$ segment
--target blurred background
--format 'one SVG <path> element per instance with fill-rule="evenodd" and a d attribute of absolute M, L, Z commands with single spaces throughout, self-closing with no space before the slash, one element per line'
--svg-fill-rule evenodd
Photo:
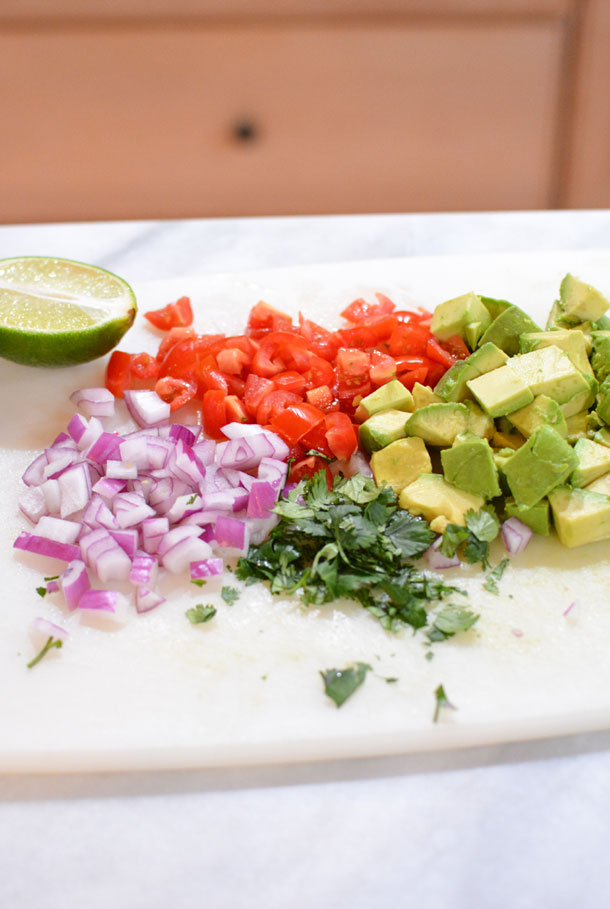
<path fill-rule="evenodd" d="M 0 145 L 0 221 L 11 222 L 326 213 L 610 207 L 610 0 L 127 0 L 0 0 L 0 93 L 3 122 Z"/>

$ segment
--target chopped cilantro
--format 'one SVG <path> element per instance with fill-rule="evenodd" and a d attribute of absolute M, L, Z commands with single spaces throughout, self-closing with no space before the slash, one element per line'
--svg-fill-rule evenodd
<path fill-rule="evenodd" d="M 191 624 L 199 624 L 207 622 L 213 618 L 217 610 L 213 605 L 207 605 L 199 604 L 194 607 L 187 610 L 185 614 Z"/>
<path fill-rule="evenodd" d="M 37 655 L 27 664 L 27 668 L 31 668 L 41 661 L 51 648 L 55 648 L 59 649 L 63 646 L 63 642 L 61 639 L 57 639 L 50 635 L 46 642 Z"/>
<path fill-rule="evenodd" d="M 493 594 L 499 594 L 498 584 L 505 570 L 509 563 L 509 558 L 504 558 L 489 572 L 483 585 L 483 588 Z"/>
<path fill-rule="evenodd" d="M 330 464 L 333 460 L 333 458 L 328 456 L 321 452 L 315 449 L 310 449 L 305 452 L 305 457 L 315 457 L 320 459 Z"/>
<path fill-rule="evenodd" d="M 194 503 L 197 499 L 199 497 L 197 493 L 193 493 L 187 501 L 187 505 L 189 505 L 194 504 Z"/>
<path fill-rule="evenodd" d="M 341 706 L 357 689 L 364 682 L 367 671 L 371 669 L 370 664 L 359 662 L 342 670 L 338 669 L 330 669 L 325 671 L 321 671 L 320 674 L 324 682 L 325 692 L 335 703 L 337 707 Z"/>
<path fill-rule="evenodd" d="M 463 558 L 470 563 L 482 562 L 483 567 L 488 567 L 489 543 L 495 539 L 499 532 L 499 521 L 491 508 L 483 507 L 478 513 L 473 510 L 468 511 L 465 516 L 466 527 L 449 523 L 443 534 L 440 549 L 441 553 L 449 558 L 453 557 L 463 543 Z"/>
<path fill-rule="evenodd" d="M 240 595 L 240 591 L 235 588 L 228 586 L 224 586 L 221 590 L 221 596 L 227 605 L 232 606 L 236 602 Z"/>
<path fill-rule="evenodd" d="M 445 708 L 454 710 L 457 709 L 449 700 L 442 685 L 439 685 L 434 692 L 436 700 L 435 708 L 433 716 L 433 722 L 438 722 L 441 709 Z"/>
<path fill-rule="evenodd" d="M 36 588 L 36 591 L 39 595 L 40 596 L 44 598 L 46 596 L 47 592 L 47 588 L 43 586 Z"/>
<path fill-rule="evenodd" d="M 191 583 L 199 587 L 202 587 L 208 582 L 204 579 L 191 579 Z"/>
<path fill-rule="evenodd" d="M 273 594 L 298 594 L 305 604 L 322 604 L 344 597 L 355 600 L 379 619 L 385 628 L 393 631 L 407 624 L 416 629 L 427 625 L 427 604 L 456 591 L 434 576 L 416 569 L 408 560 L 420 556 L 436 538 L 426 521 L 399 509 L 396 495 L 389 486 L 377 487 L 373 480 L 357 474 L 350 478 L 335 477 L 332 488 L 328 488 L 325 471 L 320 471 L 311 478 L 302 481 L 277 503 L 275 510 L 281 521 L 262 544 L 251 547 L 247 556 L 239 559 L 236 576 L 247 584 L 259 579 L 267 581 Z"/>
<path fill-rule="evenodd" d="M 59 575 L 55 576 L 48 576 L 43 578 L 44 581 L 47 582 L 57 580 L 59 579 Z"/>
<path fill-rule="evenodd" d="M 445 640 L 450 637 L 461 631 L 465 631 L 472 627 L 479 618 L 477 614 L 463 607 L 450 604 L 446 604 L 436 615 L 433 620 L 432 628 L 428 632 L 428 636 L 431 641 L 440 641 Z"/>

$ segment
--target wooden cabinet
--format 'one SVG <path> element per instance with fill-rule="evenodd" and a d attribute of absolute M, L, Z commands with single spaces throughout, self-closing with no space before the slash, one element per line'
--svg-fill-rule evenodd
<path fill-rule="evenodd" d="M 568 39 L 575 24 L 573 6 L 563 0 L 539 0 L 528 13 L 520 0 L 513 0 L 515 15 L 506 15 L 511 0 L 496 0 L 494 15 L 482 15 L 480 0 L 431 0 L 425 17 L 417 0 L 383 0 L 370 15 L 371 3 L 310 5 L 291 0 L 279 20 L 264 1 L 253 16 L 239 0 L 227 4 L 221 21 L 207 2 L 176 0 L 173 20 L 145 17 L 143 4 L 135 2 L 129 18 L 119 13 L 89 19 L 69 0 L 46 1 L 46 16 L 35 0 L 26 0 L 0 24 L 0 96 L 5 127 L 0 148 L 0 218 L 4 221 L 61 220 L 346 212 L 546 208 L 567 201 L 578 206 L 579 185 L 568 157 L 579 150 L 565 141 L 566 123 L 574 125 L 578 111 L 565 83 Z"/>

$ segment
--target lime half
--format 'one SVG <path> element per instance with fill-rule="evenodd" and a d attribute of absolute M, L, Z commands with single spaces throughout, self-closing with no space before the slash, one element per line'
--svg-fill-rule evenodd
<path fill-rule="evenodd" d="M 43 257 L 21 257 L 0 260 L 0 357 L 30 366 L 60 367 L 86 362 L 101 356 L 113 348 L 133 323 L 137 308 L 135 296 L 130 286 L 121 278 L 99 267 L 64 259 Z"/>

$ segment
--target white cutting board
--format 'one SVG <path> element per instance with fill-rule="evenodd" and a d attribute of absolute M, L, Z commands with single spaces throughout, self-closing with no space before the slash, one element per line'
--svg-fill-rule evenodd
<path fill-rule="evenodd" d="M 480 569 L 469 566 L 444 574 L 468 590 L 481 619 L 470 632 L 433 647 L 434 658 L 428 662 L 422 633 L 388 634 L 359 606 L 345 602 L 305 609 L 296 599 L 274 599 L 262 585 L 245 588 L 230 575 L 200 590 L 183 578 L 167 581 L 168 603 L 141 617 L 133 611 L 124 627 L 111 631 L 85 626 L 62 609 L 59 595 L 41 600 L 35 591 L 43 575 L 57 574 L 62 564 L 12 551 L 13 540 L 27 524 L 16 508 L 24 467 L 66 425 L 73 411 L 67 396 L 73 389 L 102 383 L 106 358 L 81 367 L 56 371 L 30 369 L 0 360 L 3 423 L 0 427 L 0 548 L 2 562 L 0 612 L 0 771 L 102 770 L 224 765 L 384 754 L 489 743 L 610 727 L 610 541 L 570 551 L 553 539 L 535 539 L 524 553 L 513 558 L 496 596 L 482 590 Z M 155 351 L 160 337 L 140 315 L 185 294 L 192 297 L 198 331 L 242 332 L 249 307 L 262 298 L 296 316 L 299 310 L 325 324 L 340 325 L 339 311 L 356 296 L 371 297 L 377 289 L 391 296 L 400 308 L 429 307 L 470 290 L 509 299 L 543 322 L 567 270 L 610 293 L 610 250 L 381 260 L 176 279 L 135 286 L 141 313 L 120 348 Z M 339 710 L 324 694 L 320 670 L 343 667 L 358 660 L 372 665 L 364 685 Z M 32 619 L 40 614 L 68 628 L 70 639 L 30 671 L 25 666 L 35 653 L 28 629 Z M 209 624 L 191 626 L 184 610 L 200 602 L 214 602 L 219 612 Z M 433 724 L 436 686 L 441 684 L 457 710 L 445 710 Z M 223 582 L 243 590 L 239 600 L 229 608 L 218 595 Z M 505 553 L 495 543 L 494 564 Z"/>

